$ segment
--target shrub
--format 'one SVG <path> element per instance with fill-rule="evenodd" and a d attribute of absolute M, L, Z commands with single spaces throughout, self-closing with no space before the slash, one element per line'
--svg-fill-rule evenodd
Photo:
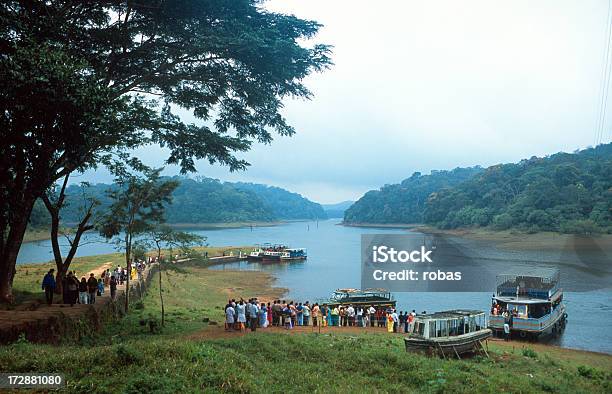
<path fill-rule="evenodd" d="M 522 351 L 522 355 L 526 357 L 533 358 L 537 358 L 537 354 L 533 349 L 529 348 L 524 348 Z"/>

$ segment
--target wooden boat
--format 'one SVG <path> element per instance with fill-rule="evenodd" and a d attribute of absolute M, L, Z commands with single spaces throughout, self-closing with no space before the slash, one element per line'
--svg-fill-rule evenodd
<path fill-rule="evenodd" d="M 489 321 L 489 326 L 496 336 L 504 336 L 504 325 L 508 325 L 511 337 L 517 337 L 529 339 L 536 339 L 560 335 L 565 328 L 567 316 L 566 309 L 563 303 L 563 292 L 559 284 L 559 270 L 552 268 L 536 268 L 532 269 L 505 273 L 497 276 L 497 282 L 496 291 L 492 298 L 492 311 Z"/>
<path fill-rule="evenodd" d="M 492 331 L 486 327 L 486 312 L 474 310 L 451 310 L 431 314 L 417 315 L 411 327 L 412 329 L 408 336 L 404 339 L 406 350 L 410 352 L 423 352 L 431 355 L 436 354 L 443 357 L 459 357 L 463 354 L 481 351 L 487 352 L 481 343 L 492 335 Z"/>
<path fill-rule="evenodd" d="M 385 289 L 366 289 L 362 290 L 349 288 L 338 289 L 332 293 L 331 297 L 327 300 L 323 300 L 319 303 L 329 305 L 330 307 L 344 305 L 385 307 L 394 308 L 396 303 L 391 292 Z"/>

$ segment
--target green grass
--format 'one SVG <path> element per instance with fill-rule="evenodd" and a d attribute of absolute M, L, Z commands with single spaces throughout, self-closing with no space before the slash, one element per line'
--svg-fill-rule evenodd
<path fill-rule="evenodd" d="M 142 301 L 142 309 L 133 309 L 128 316 L 80 342 L 57 346 L 20 343 L 0 348 L 0 371 L 23 372 L 52 372 L 65 373 L 68 383 L 65 392 L 178 392 L 193 393 L 206 391 L 261 392 L 497 392 L 612 392 L 612 357 L 541 346 L 526 350 L 503 343 L 490 345 L 491 358 L 477 356 L 470 359 L 448 360 L 406 353 L 400 336 L 381 333 L 288 334 L 261 330 L 241 336 L 237 334 L 229 339 L 209 339 L 206 333 L 223 332 L 221 328 L 209 326 L 202 321 L 203 316 L 220 322 L 223 315 L 222 307 L 229 296 L 278 295 L 280 291 L 269 287 L 269 277 L 263 273 L 207 270 L 195 263 L 179 266 L 163 273 L 168 324 L 160 333 L 151 334 L 147 328 L 140 325 L 140 320 L 159 317 L 158 276 Z"/>

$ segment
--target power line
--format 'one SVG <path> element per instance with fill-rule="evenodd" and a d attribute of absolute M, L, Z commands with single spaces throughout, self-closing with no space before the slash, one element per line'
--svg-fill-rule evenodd
<path fill-rule="evenodd" d="M 605 121 L 607 109 L 607 101 L 609 89 L 611 66 L 611 61 L 610 52 L 612 41 L 612 28 L 611 30 L 612 23 L 611 19 L 612 1 L 608 0 L 608 10 L 606 20 L 606 28 L 605 35 L 607 39 L 604 54 L 602 60 L 602 69 L 600 89 L 600 103 L 595 132 L 595 146 L 597 146 L 601 141 L 603 137 L 605 128 Z"/>

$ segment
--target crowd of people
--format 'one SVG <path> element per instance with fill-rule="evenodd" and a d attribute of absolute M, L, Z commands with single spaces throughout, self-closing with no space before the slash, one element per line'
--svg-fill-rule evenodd
<path fill-rule="evenodd" d="M 111 299 L 115 300 L 116 296 L 117 286 L 123 285 L 127 280 L 128 271 L 127 267 L 118 266 L 111 272 L 109 268 L 102 272 L 98 279 L 94 273 L 90 273 L 89 277 L 84 276 L 79 280 L 75 271 L 71 271 L 67 273 L 62 282 L 62 303 L 72 306 L 76 304 L 95 304 L 96 298 L 103 295 L 108 288 Z M 42 280 L 42 289 L 45 293 L 45 298 L 48 305 L 53 304 L 53 297 L 57 286 L 54 269 L 50 269 Z M 147 258 L 147 260 L 134 261 L 131 265 L 130 276 L 130 280 L 141 279 L 144 271 L 147 265 L 156 262 L 157 258 Z"/>
<path fill-rule="evenodd" d="M 357 305 L 333 305 L 304 302 L 297 303 L 293 301 L 275 300 L 271 303 L 260 302 L 256 297 L 247 301 L 231 299 L 225 306 L 225 329 L 229 331 L 236 330 L 241 331 L 249 329 L 254 332 L 258 328 L 266 328 L 271 326 L 282 327 L 286 329 L 292 329 L 297 326 L 330 327 L 373 327 L 386 328 L 389 332 L 406 333 L 411 332 L 417 312 L 398 311 L 391 307 L 381 307 Z"/>

